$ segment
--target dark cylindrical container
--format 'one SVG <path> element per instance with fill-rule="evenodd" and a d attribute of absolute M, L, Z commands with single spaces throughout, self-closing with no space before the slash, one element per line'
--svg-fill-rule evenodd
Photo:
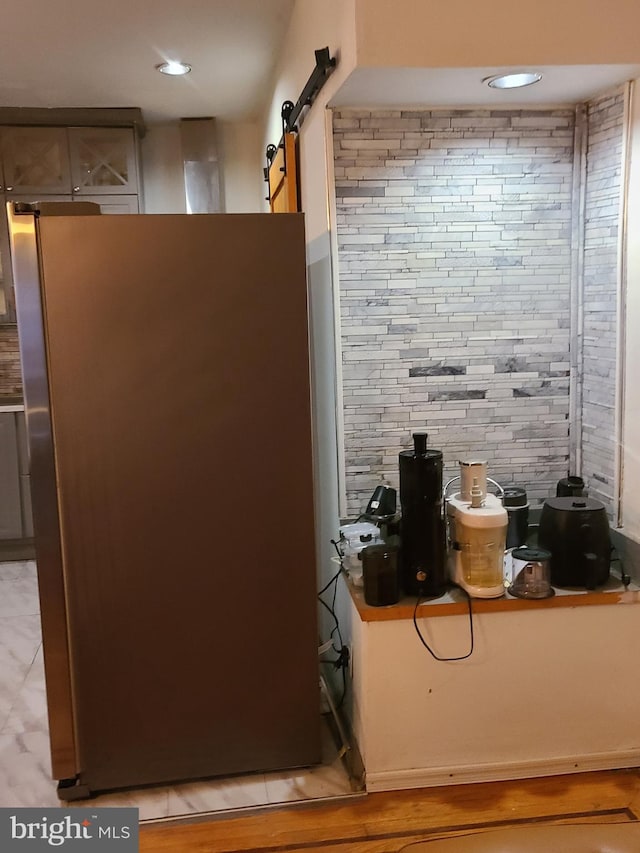
<path fill-rule="evenodd" d="M 372 606 L 384 606 L 398 603 L 400 596 L 400 582 L 398 566 L 398 547 L 393 545 L 381 544 L 365 547 L 362 552 L 364 598 L 366 603 Z"/>
<path fill-rule="evenodd" d="M 569 476 L 559 480 L 556 487 L 556 497 L 583 496 L 585 485 L 583 478 L 576 476 Z"/>
<path fill-rule="evenodd" d="M 508 517 L 508 523 L 506 541 L 506 549 L 517 547 L 526 544 L 528 533 L 528 522 L 529 508 L 527 497 L 526 490 L 522 488 L 513 486 L 504 487 L 504 494 L 503 501 Z"/>
<path fill-rule="evenodd" d="M 427 433 L 414 433 L 414 450 L 400 451 L 399 458 L 401 521 L 401 569 L 402 587 L 407 595 L 433 597 L 441 596 L 446 590 L 445 531 L 442 507 L 442 477 L 443 463 L 441 450 L 427 449 Z"/>

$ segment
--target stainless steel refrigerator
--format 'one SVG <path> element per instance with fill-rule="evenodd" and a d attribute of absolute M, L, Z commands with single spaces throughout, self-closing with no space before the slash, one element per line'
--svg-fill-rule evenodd
<path fill-rule="evenodd" d="M 304 227 L 302 215 L 98 215 L 76 203 L 38 213 L 8 205 L 27 424 L 53 770 L 61 799 L 76 799 L 101 790 L 314 764 L 320 757 L 311 430 Z"/>

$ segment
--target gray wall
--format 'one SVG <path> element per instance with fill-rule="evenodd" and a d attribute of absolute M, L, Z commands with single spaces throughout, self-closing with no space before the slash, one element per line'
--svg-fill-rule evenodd
<path fill-rule="evenodd" d="M 339 539 L 337 466 L 336 383 L 334 304 L 330 234 L 326 232 L 307 244 L 307 268 L 309 303 L 315 494 L 316 548 L 318 573 L 317 589 L 324 588 L 338 570 L 338 564 L 333 561 L 337 554 L 331 541 Z M 340 642 L 333 618 L 325 607 L 319 606 L 319 634 L 323 642 L 332 637 L 335 648 L 321 656 L 321 671 L 332 688 L 335 700 L 340 701 L 343 689 L 342 673 L 331 664 L 337 659 Z M 332 585 L 323 596 L 323 602 L 332 606 L 339 622 L 342 642 L 351 647 L 350 599 L 342 581 L 338 581 L 335 599 Z M 352 697 L 346 696 L 347 705 Z"/>
<path fill-rule="evenodd" d="M 534 111 L 355 111 L 335 113 L 334 136 L 341 300 L 346 477 L 349 515 L 359 513 L 376 484 L 385 479 L 397 486 L 397 453 L 411 444 L 411 431 L 427 428 L 431 446 L 443 449 L 448 477 L 457 473 L 456 461 L 464 455 L 483 455 L 495 480 L 525 485 L 532 499 L 544 499 L 568 470 L 569 360 L 572 195 L 574 110 Z"/>
<path fill-rule="evenodd" d="M 590 495 L 603 501 L 608 508 L 613 507 L 615 482 L 616 326 L 618 268 L 618 248 L 621 194 L 621 170 L 624 127 L 624 107 L 623 92 L 617 92 L 590 102 L 587 112 L 588 122 L 586 157 L 583 312 L 582 437 L 583 475 L 587 481 Z"/>

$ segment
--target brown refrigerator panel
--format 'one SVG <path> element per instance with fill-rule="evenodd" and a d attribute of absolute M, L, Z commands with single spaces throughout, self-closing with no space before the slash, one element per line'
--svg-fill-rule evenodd
<path fill-rule="evenodd" d="M 51 421 L 55 457 L 77 766 L 81 784 L 93 790 L 312 764 L 320 759 L 311 438 L 303 217 L 256 215 L 41 217 L 38 228 Z"/>

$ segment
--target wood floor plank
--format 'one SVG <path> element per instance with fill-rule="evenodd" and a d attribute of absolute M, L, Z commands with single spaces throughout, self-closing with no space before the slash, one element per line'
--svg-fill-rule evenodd
<path fill-rule="evenodd" d="M 271 810 L 257 814 L 191 823 L 141 826 L 140 853 L 298 853 L 392 853 L 410 841 L 438 834 L 458 834 L 476 829 L 532 822 L 618 821 L 633 819 L 640 814 L 640 775 L 637 770 L 621 770 L 505 782 L 463 785 L 371 794 L 365 798 Z"/>

